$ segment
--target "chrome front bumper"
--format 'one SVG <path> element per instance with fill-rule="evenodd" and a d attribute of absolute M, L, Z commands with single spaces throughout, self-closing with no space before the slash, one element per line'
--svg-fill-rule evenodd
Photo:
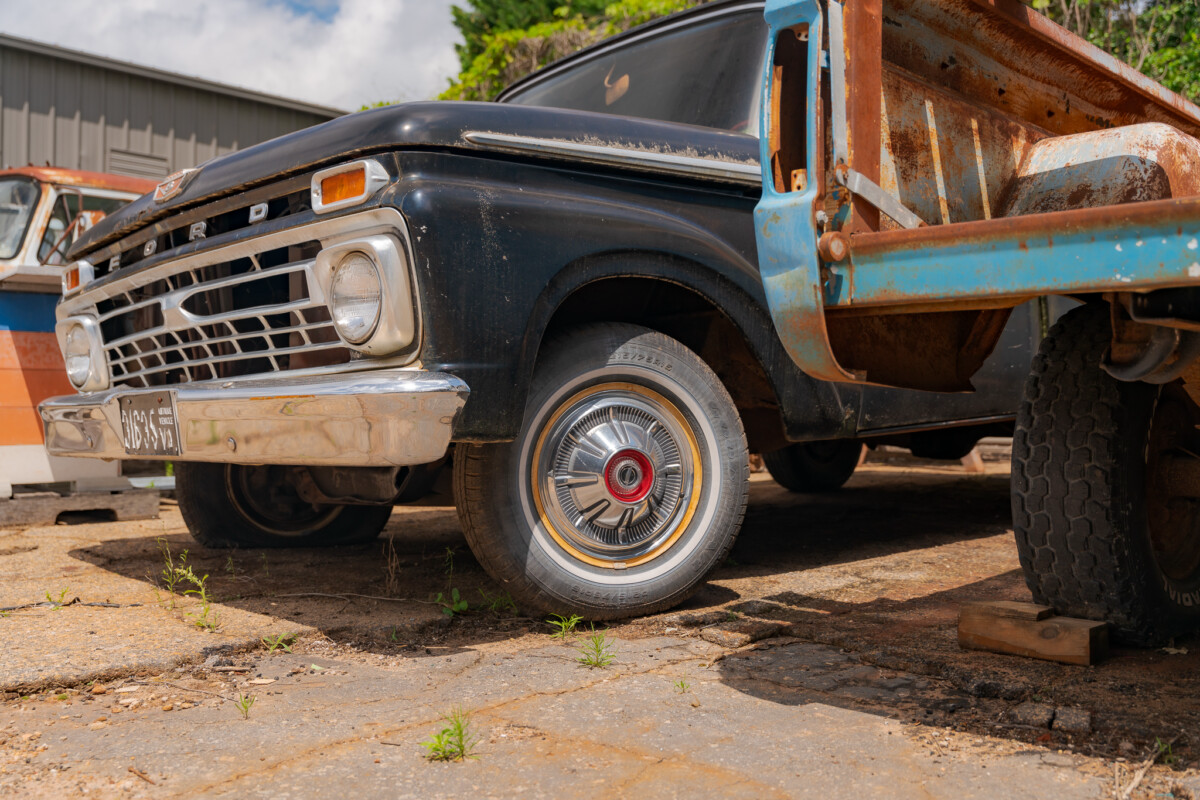
<path fill-rule="evenodd" d="M 277 378 L 138 389 L 115 389 L 91 394 L 50 398 L 38 407 L 44 423 L 46 447 L 52 455 L 121 459 L 147 459 L 253 464 L 282 464 L 346 466 L 397 466 L 427 463 L 443 457 L 451 440 L 453 425 L 470 391 L 465 383 L 453 375 L 405 369 L 385 369 L 307 378 Z M 168 389 L 174 393 L 180 440 L 180 455 L 168 456 L 127 455 L 118 408 L 121 396 L 159 393 Z"/>

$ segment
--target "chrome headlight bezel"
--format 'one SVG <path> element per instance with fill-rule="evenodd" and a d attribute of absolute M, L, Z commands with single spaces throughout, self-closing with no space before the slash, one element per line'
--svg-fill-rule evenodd
<path fill-rule="evenodd" d="M 56 335 L 63 358 L 65 371 L 68 356 L 67 347 L 68 335 L 72 329 L 78 327 L 88 342 L 89 365 L 86 378 L 81 384 L 74 381 L 68 372 L 68 378 L 77 391 L 86 393 L 104 390 L 109 387 L 109 372 L 98 323 L 93 317 L 77 316 L 64 319 L 56 323 Z"/>
<path fill-rule="evenodd" d="M 374 264 L 381 286 L 381 298 L 379 314 L 373 331 L 362 342 L 351 341 L 338 331 L 347 347 L 367 355 L 378 356 L 390 355 L 401 351 L 413 344 L 416 333 L 416 319 L 408 259 L 403 246 L 392 235 L 380 234 L 339 242 L 321 250 L 317 256 L 315 272 L 325 295 L 325 302 L 332 314 L 332 283 L 334 274 L 344 258 L 353 253 L 362 254 Z"/>

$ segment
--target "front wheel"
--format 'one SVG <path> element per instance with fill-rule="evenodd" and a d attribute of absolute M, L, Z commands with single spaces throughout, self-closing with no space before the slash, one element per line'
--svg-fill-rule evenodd
<path fill-rule="evenodd" d="M 520 435 L 510 444 L 459 445 L 455 455 L 455 497 L 466 538 L 481 565 L 524 606 L 557 613 L 575 612 L 596 621 L 664 610 L 682 601 L 729 552 L 740 527 L 748 494 L 748 455 L 741 421 L 729 395 L 709 367 L 679 342 L 656 332 L 624 323 L 583 326 L 547 344 L 539 358 Z"/>
<path fill-rule="evenodd" d="M 1200 624 L 1200 437 L 1200 410 L 1178 384 L 1163 386 L 1118 381 L 1101 370 L 1100 363 L 1112 334 L 1106 305 L 1079 307 L 1063 317 L 1043 342 L 1026 385 L 1014 435 L 1012 476 L 1014 525 L 1020 560 L 1035 601 L 1052 606 L 1063 614 L 1111 622 L 1116 638 L 1135 645 L 1157 645 Z"/>
<path fill-rule="evenodd" d="M 315 504 L 306 502 L 298 495 L 291 468 L 279 466 L 247 466 L 190 462 L 175 464 L 176 496 L 182 517 L 194 539 L 205 546 L 217 548 L 246 547 L 305 547 L 359 544 L 375 539 L 390 517 L 391 506 Z"/>

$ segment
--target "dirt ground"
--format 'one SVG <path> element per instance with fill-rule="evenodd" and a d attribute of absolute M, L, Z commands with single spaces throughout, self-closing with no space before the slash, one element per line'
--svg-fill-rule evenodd
<path fill-rule="evenodd" d="M 955 627 L 959 606 L 969 600 L 1029 600 L 1011 539 L 1006 452 L 991 448 L 983 475 L 894 453 L 873 455 L 843 490 L 823 496 L 790 494 L 761 474 L 754 477 L 746 523 L 732 556 L 686 605 L 667 613 L 604 627 L 611 665 L 593 670 L 577 662 L 587 634 L 554 639 L 551 625 L 514 607 L 472 559 L 445 496 L 396 510 L 382 538 L 372 545 L 328 550 L 209 551 L 191 541 L 172 502 L 164 500 L 160 520 L 132 523 L 85 521 L 0 534 L 0 609 L 0 682 L 0 796 L 311 796 L 351 792 L 431 797 L 470 793 L 482 796 L 664 796 L 1115 797 L 1131 784 L 1150 755 L 1160 753 L 1130 794 L 1135 798 L 1200 797 L 1200 642 L 1190 640 L 1156 651 L 1116 649 L 1104 664 L 1084 668 L 958 649 Z M 454 707 L 467 711 L 479 745 L 466 763 L 431 763 L 421 745 Z M 162 578 L 168 553 L 204 580 L 209 603 Z M 456 590 L 468 611 L 448 617 L 436 598 Z"/>

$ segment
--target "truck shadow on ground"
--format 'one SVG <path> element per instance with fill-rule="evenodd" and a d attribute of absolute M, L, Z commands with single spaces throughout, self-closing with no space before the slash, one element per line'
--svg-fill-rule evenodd
<path fill-rule="evenodd" d="M 321 549 L 206 549 L 190 539 L 175 508 L 164 504 L 162 537 L 116 538 L 70 552 L 72 556 L 162 591 L 165 547 L 177 560 L 184 551 L 197 574 L 208 574 L 209 594 L 222 606 L 267 615 L 316 630 L 335 641 L 375 653 L 437 654 L 533 632 L 549 632 L 542 615 L 526 616 L 486 574 L 467 549 L 454 510 L 435 497 L 420 505 L 398 507 L 380 538 L 368 545 Z M 993 535 L 1007 502 L 1005 477 L 936 475 L 898 482 L 890 476 L 866 474 L 840 492 L 822 496 L 790 494 L 769 481 L 755 480 L 745 526 L 732 554 L 681 609 L 711 608 L 737 601 L 761 579 Z M 455 589 L 468 605 L 467 613 L 448 615 L 443 608 Z M 928 511 L 932 494 L 943 495 L 936 514 Z"/>

